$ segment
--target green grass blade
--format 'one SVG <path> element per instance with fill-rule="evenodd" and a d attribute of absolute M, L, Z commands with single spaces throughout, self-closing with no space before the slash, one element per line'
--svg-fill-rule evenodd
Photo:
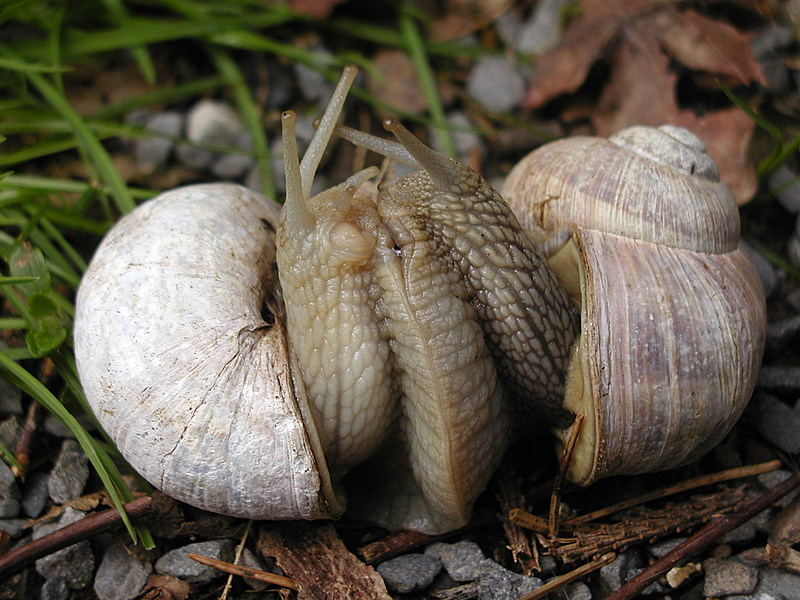
<path fill-rule="evenodd" d="M 104 187 L 98 188 L 87 183 L 79 181 L 35 176 L 19 175 L 11 175 L 0 181 L 0 190 L 7 188 L 15 188 L 36 189 L 45 191 L 75 193 L 83 193 L 87 191 L 100 191 L 107 192 L 109 189 Z M 129 188 L 131 196 L 137 199 L 147 199 L 156 195 L 157 191 L 138 188 Z"/>
<path fill-rule="evenodd" d="M 0 318 L 0 330 L 22 330 L 27 329 L 28 326 L 26 320 L 21 318 L 8 317 L 10 318 Z"/>
<path fill-rule="evenodd" d="M 69 122 L 84 151 L 92 160 L 110 189 L 120 212 L 125 213 L 129 212 L 136 207 L 130 193 L 106 151 L 89 129 L 81 117 L 75 111 L 61 92 L 39 73 L 26 73 L 27 79 L 59 114 Z M 6 49 L 5 54 L 9 54 Z"/>
<path fill-rule="evenodd" d="M 151 84 L 155 84 L 156 78 L 155 67 L 149 54 L 146 48 L 142 46 L 136 46 L 129 49 L 132 53 L 139 69 L 146 81 Z M 103 0 L 103 3 L 117 25 L 124 24 L 129 17 L 126 9 L 121 0 Z"/>
<path fill-rule="evenodd" d="M 24 284 L 35 283 L 40 278 L 36 277 L 12 276 L 0 276 L 0 286 Z"/>
<path fill-rule="evenodd" d="M 401 10 L 400 19 L 401 32 L 415 69 L 421 88 L 426 100 L 434 127 L 438 130 L 443 152 L 452 158 L 456 158 L 455 144 L 444 114 L 433 73 L 429 64 L 425 46 L 413 16 L 411 4 L 406 3 Z"/>
<path fill-rule="evenodd" d="M 262 113 L 252 96 L 241 72 L 228 54 L 222 50 L 211 48 L 211 55 L 217 68 L 232 88 L 238 107 L 250 134 L 256 158 L 256 166 L 261 177 L 262 191 L 267 197 L 275 198 L 275 190 L 270 163 L 270 154 L 262 120 Z"/>
<path fill-rule="evenodd" d="M 761 128 L 772 137 L 778 140 L 782 140 L 783 136 L 779 128 L 772 124 L 758 113 L 740 98 L 733 93 L 721 80 L 717 79 L 717 84 L 721 90 L 732 103 L 741 110 L 757 124 Z"/>
<path fill-rule="evenodd" d="M 0 457 L 9 467 L 13 467 L 22 470 L 22 466 L 21 465 L 14 455 L 14 453 L 0 440 Z"/>
<path fill-rule="evenodd" d="M 123 490 L 132 498 L 117 469 L 118 478 L 111 475 L 108 462 L 101 457 L 102 450 L 95 444 L 93 439 L 77 420 L 43 384 L 26 370 L 9 357 L 7 353 L 0 351 L 0 365 L 15 381 L 20 388 L 62 421 L 71 431 L 98 474 L 133 541 L 137 541 L 136 531 L 123 506 Z M 119 489 L 115 484 L 115 480 L 123 486 Z"/>
<path fill-rule="evenodd" d="M 6 58 L 0 57 L 0 69 L 6 69 L 23 73 L 54 73 L 70 71 L 72 69 L 56 66 L 40 65 L 10 58 Z"/>

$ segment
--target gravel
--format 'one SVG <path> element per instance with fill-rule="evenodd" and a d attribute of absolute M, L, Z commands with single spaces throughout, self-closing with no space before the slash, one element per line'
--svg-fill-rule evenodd
<path fill-rule="evenodd" d="M 784 469 L 780 469 L 762 474 L 757 477 L 759 483 L 766 489 L 770 489 L 793 475 L 790 471 Z M 796 488 L 775 502 L 775 506 L 782 508 L 787 507 L 800 493 L 800 488 Z"/>
<path fill-rule="evenodd" d="M 486 558 L 478 545 L 471 541 L 465 540 L 454 544 L 436 543 L 432 544 L 425 549 L 425 554 L 439 559 L 442 563 L 445 570 L 452 579 L 460 582 L 476 580 L 481 572 L 481 567 Z"/>
<path fill-rule="evenodd" d="M 704 593 L 706 597 L 717 597 L 735 594 L 749 594 L 754 591 L 758 582 L 758 572 L 756 568 L 745 565 L 733 559 L 709 559 L 703 562 L 703 567 L 705 572 Z"/>
<path fill-rule="evenodd" d="M 80 496 L 88 480 L 89 474 L 88 460 L 76 440 L 68 439 L 63 442 L 58 456 L 48 478 L 48 487 L 51 499 L 57 504 L 64 504 Z"/>
<path fill-rule="evenodd" d="M 21 415 L 23 411 L 21 401 L 21 390 L 4 379 L 0 379 L 0 414 L 5 415 Z"/>
<path fill-rule="evenodd" d="M 12 518 L 18 515 L 20 511 L 21 501 L 21 493 L 16 481 L 15 477 L 8 466 L 4 462 L 0 461 L 0 518 Z"/>
<path fill-rule="evenodd" d="M 740 244 L 753 264 L 761 280 L 767 299 L 775 291 L 778 280 L 778 274 L 769 261 L 766 260 L 761 254 L 756 251 L 743 240 Z"/>
<path fill-rule="evenodd" d="M 317 63 L 318 70 L 296 61 L 293 66 L 296 78 L 297 84 L 303 97 L 312 102 L 317 102 L 323 104 L 327 103 L 333 92 L 334 86 L 322 75 L 322 69 L 332 64 L 334 57 L 326 48 L 318 45 L 309 49 L 313 52 L 314 59 Z"/>
<path fill-rule="evenodd" d="M 485 559 L 480 566 L 478 580 L 478 600 L 515 600 L 519 597 L 541 587 L 544 583 L 536 577 L 526 577 L 508 570 L 489 559 Z"/>
<path fill-rule="evenodd" d="M 513 47 L 520 52 L 531 54 L 540 54 L 554 48 L 561 39 L 562 31 L 562 11 L 569 4 L 571 0 L 540 0 L 535 6 L 529 18 L 519 27 Z"/>
<path fill-rule="evenodd" d="M 49 497 L 48 474 L 41 472 L 35 472 L 28 477 L 23 494 L 22 506 L 25 513 L 28 517 L 33 518 L 38 517 L 42 512 L 46 504 Z"/>
<path fill-rule="evenodd" d="M 687 539 L 684 537 L 678 537 L 653 544 L 648 547 L 649 553 L 655 558 L 660 558 L 664 556 L 672 550 L 678 545 Z"/>
<path fill-rule="evenodd" d="M 509 111 L 521 102 L 525 93 L 525 84 L 524 80 L 513 63 L 505 58 L 499 57 L 486 56 L 479 59 L 471 70 L 467 84 L 467 93 L 484 106 L 488 111 L 495 112 Z"/>
<path fill-rule="evenodd" d="M 134 144 L 134 158 L 139 168 L 146 173 L 151 173 L 165 164 L 174 145 L 173 140 L 155 136 L 150 138 L 136 140 Z M 144 124 L 144 128 L 155 133 L 174 138 L 180 136 L 184 123 L 184 115 L 176 111 L 164 111 L 151 116 Z"/>
<path fill-rule="evenodd" d="M 200 564 L 188 557 L 187 554 L 194 553 L 229 562 L 232 560 L 234 551 L 234 542 L 230 540 L 212 540 L 212 541 L 193 543 L 167 552 L 156 561 L 155 569 L 159 574 L 175 576 L 190 583 L 207 583 L 221 576 L 221 572 L 212 567 Z"/>
<path fill-rule="evenodd" d="M 768 188 L 775 196 L 783 207 L 788 211 L 794 214 L 800 214 L 800 175 L 785 163 L 772 172 L 768 179 Z"/>
<path fill-rule="evenodd" d="M 70 595 L 70 589 L 63 577 L 55 576 L 45 580 L 41 588 L 40 595 L 40 600 L 67 600 Z"/>
<path fill-rule="evenodd" d="M 70 589 L 81 589 L 87 586 L 91 581 L 95 563 L 93 554 L 89 542 L 84 540 L 37 560 L 35 564 L 37 572 L 46 579 L 57 577 L 63 578 Z M 33 535 L 34 540 L 38 539 L 76 521 L 84 517 L 84 513 L 67 506 L 57 522 L 44 524 L 34 528 Z"/>
<path fill-rule="evenodd" d="M 608 595 L 620 588 L 623 583 L 628 580 L 629 572 L 640 566 L 642 562 L 638 554 L 635 550 L 629 550 L 615 557 L 613 562 L 600 568 L 598 575 L 598 590 L 601 597 Z"/>
<path fill-rule="evenodd" d="M 6 447 L 13 450 L 17 443 L 21 430 L 18 417 L 12 416 L 0 422 L 0 442 Z"/>
<path fill-rule="evenodd" d="M 795 342 L 797 338 L 800 338 L 800 315 L 778 320 L 770 323 L 767 328 L 766 346 L 769 352 L 775 353 L 780 351 L 787 347 L 790 343 Z"/>
<path fill-rule="evenodd" d="M 135 553 L 118 541 L 106 550 L 95 577 L 94 590 L 99 600 L 130 600 L 136 597 L 142 589 L 153 570 L 151 563 L 138 557 Z"/>
<path fill-rule="evenodd" d="M 753 413 L 754 425 L 761 435 L 784 451 L 793 454 L 800 451 L 800 412 L 797 407 L 792 407 L 773 396 L 762 392 L 758 395 Z"/>
<path fill-rule="evenodd" d="M 383 578 L 389 590 L 401 593 L 408 593 L 423 590 L 431 584 L 442 568 L 442 561 L 429 554 L 412 553 L 388 560 L 382 563 L 377 567 L 377 571 Z"/>

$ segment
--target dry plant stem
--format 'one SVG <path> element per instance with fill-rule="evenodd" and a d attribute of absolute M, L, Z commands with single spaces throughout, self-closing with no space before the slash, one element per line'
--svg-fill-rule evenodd
<path fill-rule="evenodd" d="M 671 551 L 648 567 L 610 596 L 605 600 L 628 600 L 634 597 L 648 585 L 679 562 L 689 557 L 715 541 L 721 536 L 746 522 L 760 512 L 773 504 L 782 497 L 800 485 L 800 473 L 796 473 L 732 514 L 713 520 Z"/>
<path fill-rule="evenodd" d="M 430 596 L 439 600 L 471 600 L 478 597 L 479 590 L 479 586 L 478 582 L 471 582 L 466 584 L 429 593 Z"/>
<path fill-rule="evenodd" d="M 549 524 L 548 520 L 530 513 L 519 508 L 516 508 L 509 511 L 508 516 L 508 520 L 515 525 L 526 528 L 540 534 L 545 535 L 549 535 Z"/>
<path fill-rule="evenodd" d="M 252 528 L 253 520 L 248 520 L 240 541 L 236 548 L 233 565 L 238 565 L 248 537 Z M 232 572 L 228 577 L 225 585 L 220 595 L 219 600 L 227 600 L 228 595 L 232 587 L 233 577 Z"/>
<path fill-rule="evenodd" d="M 570 464 L 573 451 L 575 447 L 585 415 L 576 412 L 569 436 L 563 448 L 559 463 L 559 470 L 555 477 L 554 481 L 549 510 L 548 533 L 551 537 L 555 537 L 559 531 L 558 518 L 560 503 L 560 494 L 561 486 L 567 470 Z"/>
<path fill-rule="evenodd" d="M 680 483 L 647 493 L 580 516 L 565 520 L 562 525 L 566 527 L 578 525 L 596 520 L 634 506 L 680 493 L 686 491 L 713 484 L 736 479 L 748 477 L 776 470 L 781 466 L 781 461 L 775 460 L 748 466 L 735 468 L 706 475 L 684 481 Z"/>
<path fill-rule="evenodd" d="M 40 405 L 35 400 L 31 400 L 27 411 L 25 420 L 18 440 L 14 450 L 14 455 L 20 467 L 14 466 L 10 468 L 15 477 L 24 480 L 26 475 L 30 460 L 29 451 L 33 436 L 36 429 L 40 410 Z"/>
<path fill-rule="evenodd" d="M 298 591 L 299 587 L 294 581 L 289 578 L 276 574 L 257 569 L 245 567 L 241 565 L 237 565 L 202 555 L 187 552 L 187 556 L 198 563 L 212 567 L 223 572 L 257 580 L 284 588 Z"/>
<path fill-rule="evenodd" d="M 527 533 L 510 519 L 511 507 L 518 506 L 524 502 L 524 497 L 520 490 L 520 481 L 508 470 L 504 470 L 498 480 L 499 491 L 498 500 L 500 504 L 503 527 L 506 536 L 507 546 L 511 553 L 513 561 L 519 565 L 524 575 L 529 576 L 532 572 L 540 570 L 539 557 L 536 544 L 532 543 Z"/>
<path fill-rule="evenodd" d="M 616 558 L 616 554 L 612 552 L 606 554 L 595 560 L 585 564 L 569 572 L 549 580 L 546 584 L 529 593 L 518 598 L 517 600 L 535 600 L 542 598 L 558 589 L 599 569 L 603 566 L 611 563 Z"/>
<path fill-rule="evenodd" d="M 364 561 L 369 564 L 374 564 L 395 556 L 402 554 L 422 545 L 438 540 L 444 536 L 432 536 L 418 532 L 409 530 L 403 530 L 390 534 L 384 538 L 357 548 L 355 552 Z"/>
<path fill-rule="evenodd" d="M 16 548 L 0 558 L 0 579 L 15 572 L 27 564 L 37 559 L 80 541 L 110 530 L 123 524 L 119 513 L 116 509 L 110 509 L 86 517 L 41 538 L 37 539 Z M 171 506 L 172 500 L 162 496 L 150 496 L 136 499 L 124 505 L 129 516 L 133 518 L 156 512 L 166 512 L 168 506 Z"/>

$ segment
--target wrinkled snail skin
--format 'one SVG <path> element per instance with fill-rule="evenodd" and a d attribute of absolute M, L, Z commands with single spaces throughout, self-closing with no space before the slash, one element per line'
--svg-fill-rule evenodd
<path fill-rule="evenodd" d="M 238 186 L 224 184 L 189 186 L 166 193 L 140 206 L 112 229 L 93 258 L 78 292 L 75 343 L 79 371 L 89 402 L 127 460 L 152 484 L 182 501 L 213 512 L 258 519 L 335 518 L 346 506 L 342 478 L 351 468 L 376 475 L 360 485 L 348 476 L 354 511 L 389 527 L 409 527 L 439 534 L 466 524 L 474 499 L 483 490 L 512 438 L 509 408 L 520 388 L 550 398 L 560 389 L 575 321 L 565 292 L 535 295 L 555 280 L 532 286 L 533 296 L 520 290 L 537 272 L 533 247 L 519 229 L 509 210 L 480 178 L 430 150 L 398 126 L 394 133 L 419 160 L 420 173 L 384 187 L 375 200 L 358 192 L 358 186 L 378 171 L 370 168 L 315 196 L 310 193 L 316 168 L 336 126 L 354 71 L 347 69 L 302 161 L 298 159 L 292 113 L 283 116 L 287 198 L 284 208 Z M 496 363 L 504 345 L 498 334 L 521 328 L 511 347 L 518 353 Z M 533 304 L 547 302 L 550 295 L 562 304 L 532 313 Z M 469 226 L 495 214 L 480 232 L 468 237 Z M 521 353 L 530 352 L 540 367 L 521 366 Z M 418 217 L 436 218 L 441 208 L 442 228 L 423 223 Z M 417 186 L 429 182 L 419 195 L 405 195 L 406 185 Z M 500 379 L 521 374 L 519 388 Z M 529 305 L 522 309 L 500 305 L 521 300 Z M 568 331 L 549 332 L 549 321 Z M 416 211 L 408 202 L 429 205 Z M 558 353 L 553 338 L 566 346 Z"/>
<path fill-rule="evenodd" d="M 586 415 L 567 476 L 585 485 L 601 477 L 669 469 L 699 458 L 726 435 L 744 409 L 753 390 L 764 343 L 766 323 L 764 297 L 759 278 L 749 260 L 738 247 L 739 221 L 736 206 L 699 139 L 685 130 L 671 126 L 629 128 L 608 139 L 572 138 L 546 145 L 519 162 L 506 181 L 503 194 L 532 237 L 549 248 L 551 265 L 581 311 L 581 329 L 568 372 L 565 408 Z"/>

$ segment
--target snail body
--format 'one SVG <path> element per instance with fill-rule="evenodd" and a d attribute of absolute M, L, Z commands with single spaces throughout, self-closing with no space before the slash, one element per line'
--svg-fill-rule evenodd
<path fill-rule="evenodd" d="M 291 112 L 283 115 L 287 199 L 279 218 L 273 202 L 233 185 L 191 186 L 161 195 L 122 219 L 97 250 L 78 295 L 75 340 L 79 371 L 90 403 L 129 463 L 157 487 L 184 501 L 212 511 L 252 518 L 322 518 L 339 516 L 346 502 L 341 478 L 358 463 L 375 472 L 373 501 L 354 510 L 381 524 L 438 533 L 465 525 L 475 498 L 486 485 L 511 439 L 510 407 L 542 394 L 553 408 L 563 389 L 563 374 L 577 325 L 575 310 L 500 196 L 465 167 L 432 151 L 397 124 L 390 126 L 420 170 L 385 187 L 374 202 L 358 191 L 358 185 L 378 171 L 370 168 L 313 197 L 310 193 L 314 173 L 336 124 L 355 70 L 347 69 L 302 161 L 298 159 Z M 529 285 L 538 272 L 548 279 L 539 285 Z M 424 221 L 439 218 L 442 228 L 431 227 Z M 401 487 L 395 496 L 386 492 L 392 485 Z"/>
<path fill-rule="evenodd" d="M 236 185 L 219 184 L 189 186 L 160 195 L 121 219 L 98 248 L 80 287 L 76 304 L 75 347 L 80 377 L 97 416 L 130 464 L 155 486 L 185 502 L 214 512 L 256 519 L 336 518 L 345 510 L 387 527 L 442 533 L 466 524 L 475 497 L 483 490 L 511 440 L 531 429 L 564 432 L 573 412 L 590 413 L 569 476 L 582 484 L 610 474 L 665 468 L 686 462 L 714 443 L 734 421 L 752 387 L 751 374 L 728 375 L 715 392 L 734 394 L 733 406 L 714 406 L 714 424 L 693 429 L 676 415 L 687 407 L 660 405 L 689 393 L 689 413 L 696 418 L 707 393 L 701 376 L 754 365 L 757 360 L 759 318 L 746 322 L 755 339 L 744 356 L 729 348 L 714 355 L 696 347 L 700 337 L 683 333 L 713 319 L 713 335 L 730 334 L 738 303 L 758 300 L 752 269 L 723 235 L 707 259 L 701 246 L 685 249 L 634 236 L 615 247 L 634 256 L 606 255 L 605 246 L 624 232 L 593 229 L 590 224 L 538 200 L 540 192 L 510 196 L 530 237 L 505 201 L 472 170 L 431 150 L 395 121 L 384 122 L 396 144 L 336 126 L 355 71 L 348 67 L 301 162 L 298 156 L 292 112 L 282 115 L 287 196 L 284 207 Z M 330 139 L 336 134 L 418 169 L 368 195 L 362 185 L 378 171 L 369 168 L 312 197 L 313 176 Z M 676 328 L 644 338 L 644 351 L 627 366 L 619 367 L 619 357 L 637 346 L 656 313 L 635 313 L 629 285 L 606 269 L 649 268 L 637 285 L 647 285 Z M 639 395 L 670 388 L 649 406 L 606 403 L 618 385 L 631 385 Z M 695 285 L 664 284 L 664 269 L 701 271 L 712 270 Z M 711 296 L 715 303 L 697 309 L 664 296 L 669 285 L 692 297 Z M 627 329 L 612 339 L 620 347 L 604 348 L 606 331 L 620 314 Z M 638 256 L 641 244 L 657 245 L 664 259 L 657 265 Z M 726 365 L 680 372 L 693 359 L 704 365 L 728 356 Z M 693 253 L 693 267 L 671 256 L 672 251 Z M 547 213 L 546 226 L 534 226 L 529 214 Z M 682 436 L 689 436 L 688 448 L 667 448 Z M 739 279 L 749 283 L 744 291 L 724 287 Z M 722 201 L 711 212 L 730 216 L 730 208 Z M 600 214 L 633 213 L 634 209 L 602 209 Z M 537 242 L 549 252 L 552 269 L 542 257 Z M 636 427 L 668 433 L 641 436 Z M 641 227 L 660 236 L 665 227 Z"/>

